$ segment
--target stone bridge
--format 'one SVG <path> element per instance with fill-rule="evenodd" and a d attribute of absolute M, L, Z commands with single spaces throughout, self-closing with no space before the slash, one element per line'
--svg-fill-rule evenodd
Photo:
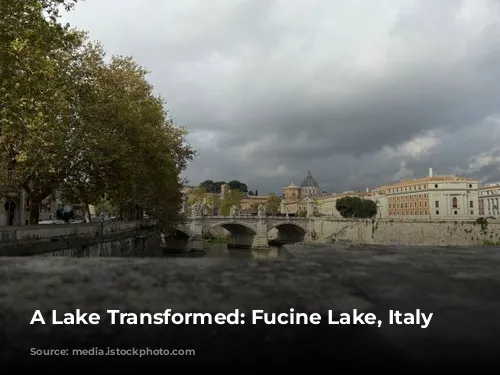
<path fill-rule="evenodd" d="M 307 242 L 311 240 L 312 226 L 312 220 L 309 218 L 297 218 L 265 216 L 233 216 L 229 217 L 215 216 L 201 216 L 195 217 L 193 216 L 188 218 L 186 224 L 176 227 L 176 232 L 173 239 L 179 244 L 179 242 L 184 242 L 183 246 L 188 246 L 188 243 L 194 244 L 202 239 L 205 234 L 216 228 L 221 227 L 230 233 L 229 247 L 244 248 L 264 248 L 269 247 L 269 233 L 274 229 L 278 230 L 276 239 L 281 243 L 288 243 Z"/>

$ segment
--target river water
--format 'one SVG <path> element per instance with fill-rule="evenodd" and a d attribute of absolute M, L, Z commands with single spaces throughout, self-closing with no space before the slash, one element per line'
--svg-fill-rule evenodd
<path fill-rule="evenodd" d="M 203 248 L 205 254 L 201 257 L 212 258 L 228 258 L 246 260 L 254 259 L 259 260 L 285 260 L 289 258 L 289 254 L 280 247 L 271 247 L 268 249 L 231 249 L 227 247 L 227 244 L 223 243 L 204 243 Z"/>

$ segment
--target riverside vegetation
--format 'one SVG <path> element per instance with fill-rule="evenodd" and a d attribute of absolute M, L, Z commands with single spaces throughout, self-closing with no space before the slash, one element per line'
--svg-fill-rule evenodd
<path fill-rule="evenodd" d="M 0 11 L 0 121 L 0 195 L 5 196 L 13 192 L 26 191 L 30 209 L 29 224 L 37 224 L 40 205 L 44 199 L 59 191 L 68 202 L 99 205 L 106 205 L 107 210 L 122 218 L 141 218 L 144 211 L 166 228 L 181 220 L 180 214 L 183 180 L 179 176 L 196 153 L 186 141 L 187 130 L 173 123 L 166 108 L 164 99 L 156 94 L 147 79 L 148 70 L 136 63 L 132 57 L 111 56 L 108 60 L 102 44 L 89 40 L 85 32 L 60 23 L 60 10 L 73 11 L 77 0 L 2 0 Z M 87 221 L 91 217 L 87 209 Z"/>

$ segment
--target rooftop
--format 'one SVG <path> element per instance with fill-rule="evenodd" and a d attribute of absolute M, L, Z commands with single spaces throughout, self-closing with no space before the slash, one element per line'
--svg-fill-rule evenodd
<path fill-rule="evenodd" d="M 302 181 L 301 186 L 302 188 L 307 187 L 315 187 L 319 188 L 319 184 L 318 183 L 312 176 L 310 170 L 309 170 L 307 175 L 305 179 Z"/>
<path fill-rule="evenodd" d="M 385 189 L 404 186 L 419 184 L 423 183 L 442 182 L 457 182 L 474 181 L 472 178 L 456 176 L 454 175 L 438 175 L 434 176 L 429 176 L 417 178 L 400 180 L 400 181 L 393 184 L 385 185 L 376 188 L 374 191 L 384 190 Z"/>

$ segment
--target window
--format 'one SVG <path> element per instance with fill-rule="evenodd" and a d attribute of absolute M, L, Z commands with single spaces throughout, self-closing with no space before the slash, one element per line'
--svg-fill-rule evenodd
<path fill-rule="evenodd" d="M 474 211 L 472 209 L 470 212 L 470 215 L 474 215 Z"/>
<path fill-rule="evenodd" d="M 469 184 L 469 188 L 472 188 L 472 184 Z"/>
<path fill-rule="evenodd" d="M 419 215 L 422 215 L 422 211 L 419 211 Z"/>
<path fill-rule="evenodd" d="M 427 211 L 424 211 L 424 214 L 427 215 Z"/>
<path fill-rule="evenodd" d="M 457 215 L 457 211 L 454 211 L 454 215 Z"/>
<path fill-rule="evenodd" d="M 435 201 L 435 207 L 438 208 L 439 208 L 439 201 Z"/>
<path fill-rule="evenodd" d="M 458 201 L 456 197 L 453 197 L 452 200 L 452 206 L 453 208 L 457 208 L 458 206 Z"/>
<path fill-rule="evenodd" d="M 424 207 L 427 207 L 427 201 L 424 201 Z"/>
<path fill-rule="evenodd" d="M 438 188 L 438 184 L 433 185 L 436 187 L 434 188 Z"/>
<path fill-rule="evenodd" d="M 473 202 L 474 201 L 470 201 L 470 208 L 473 208 L 474 207 Z"/>
<path fill-rule="evenodd" d="M 436 210 L 436 215 L 439 215 L 439 210 Z"/>

